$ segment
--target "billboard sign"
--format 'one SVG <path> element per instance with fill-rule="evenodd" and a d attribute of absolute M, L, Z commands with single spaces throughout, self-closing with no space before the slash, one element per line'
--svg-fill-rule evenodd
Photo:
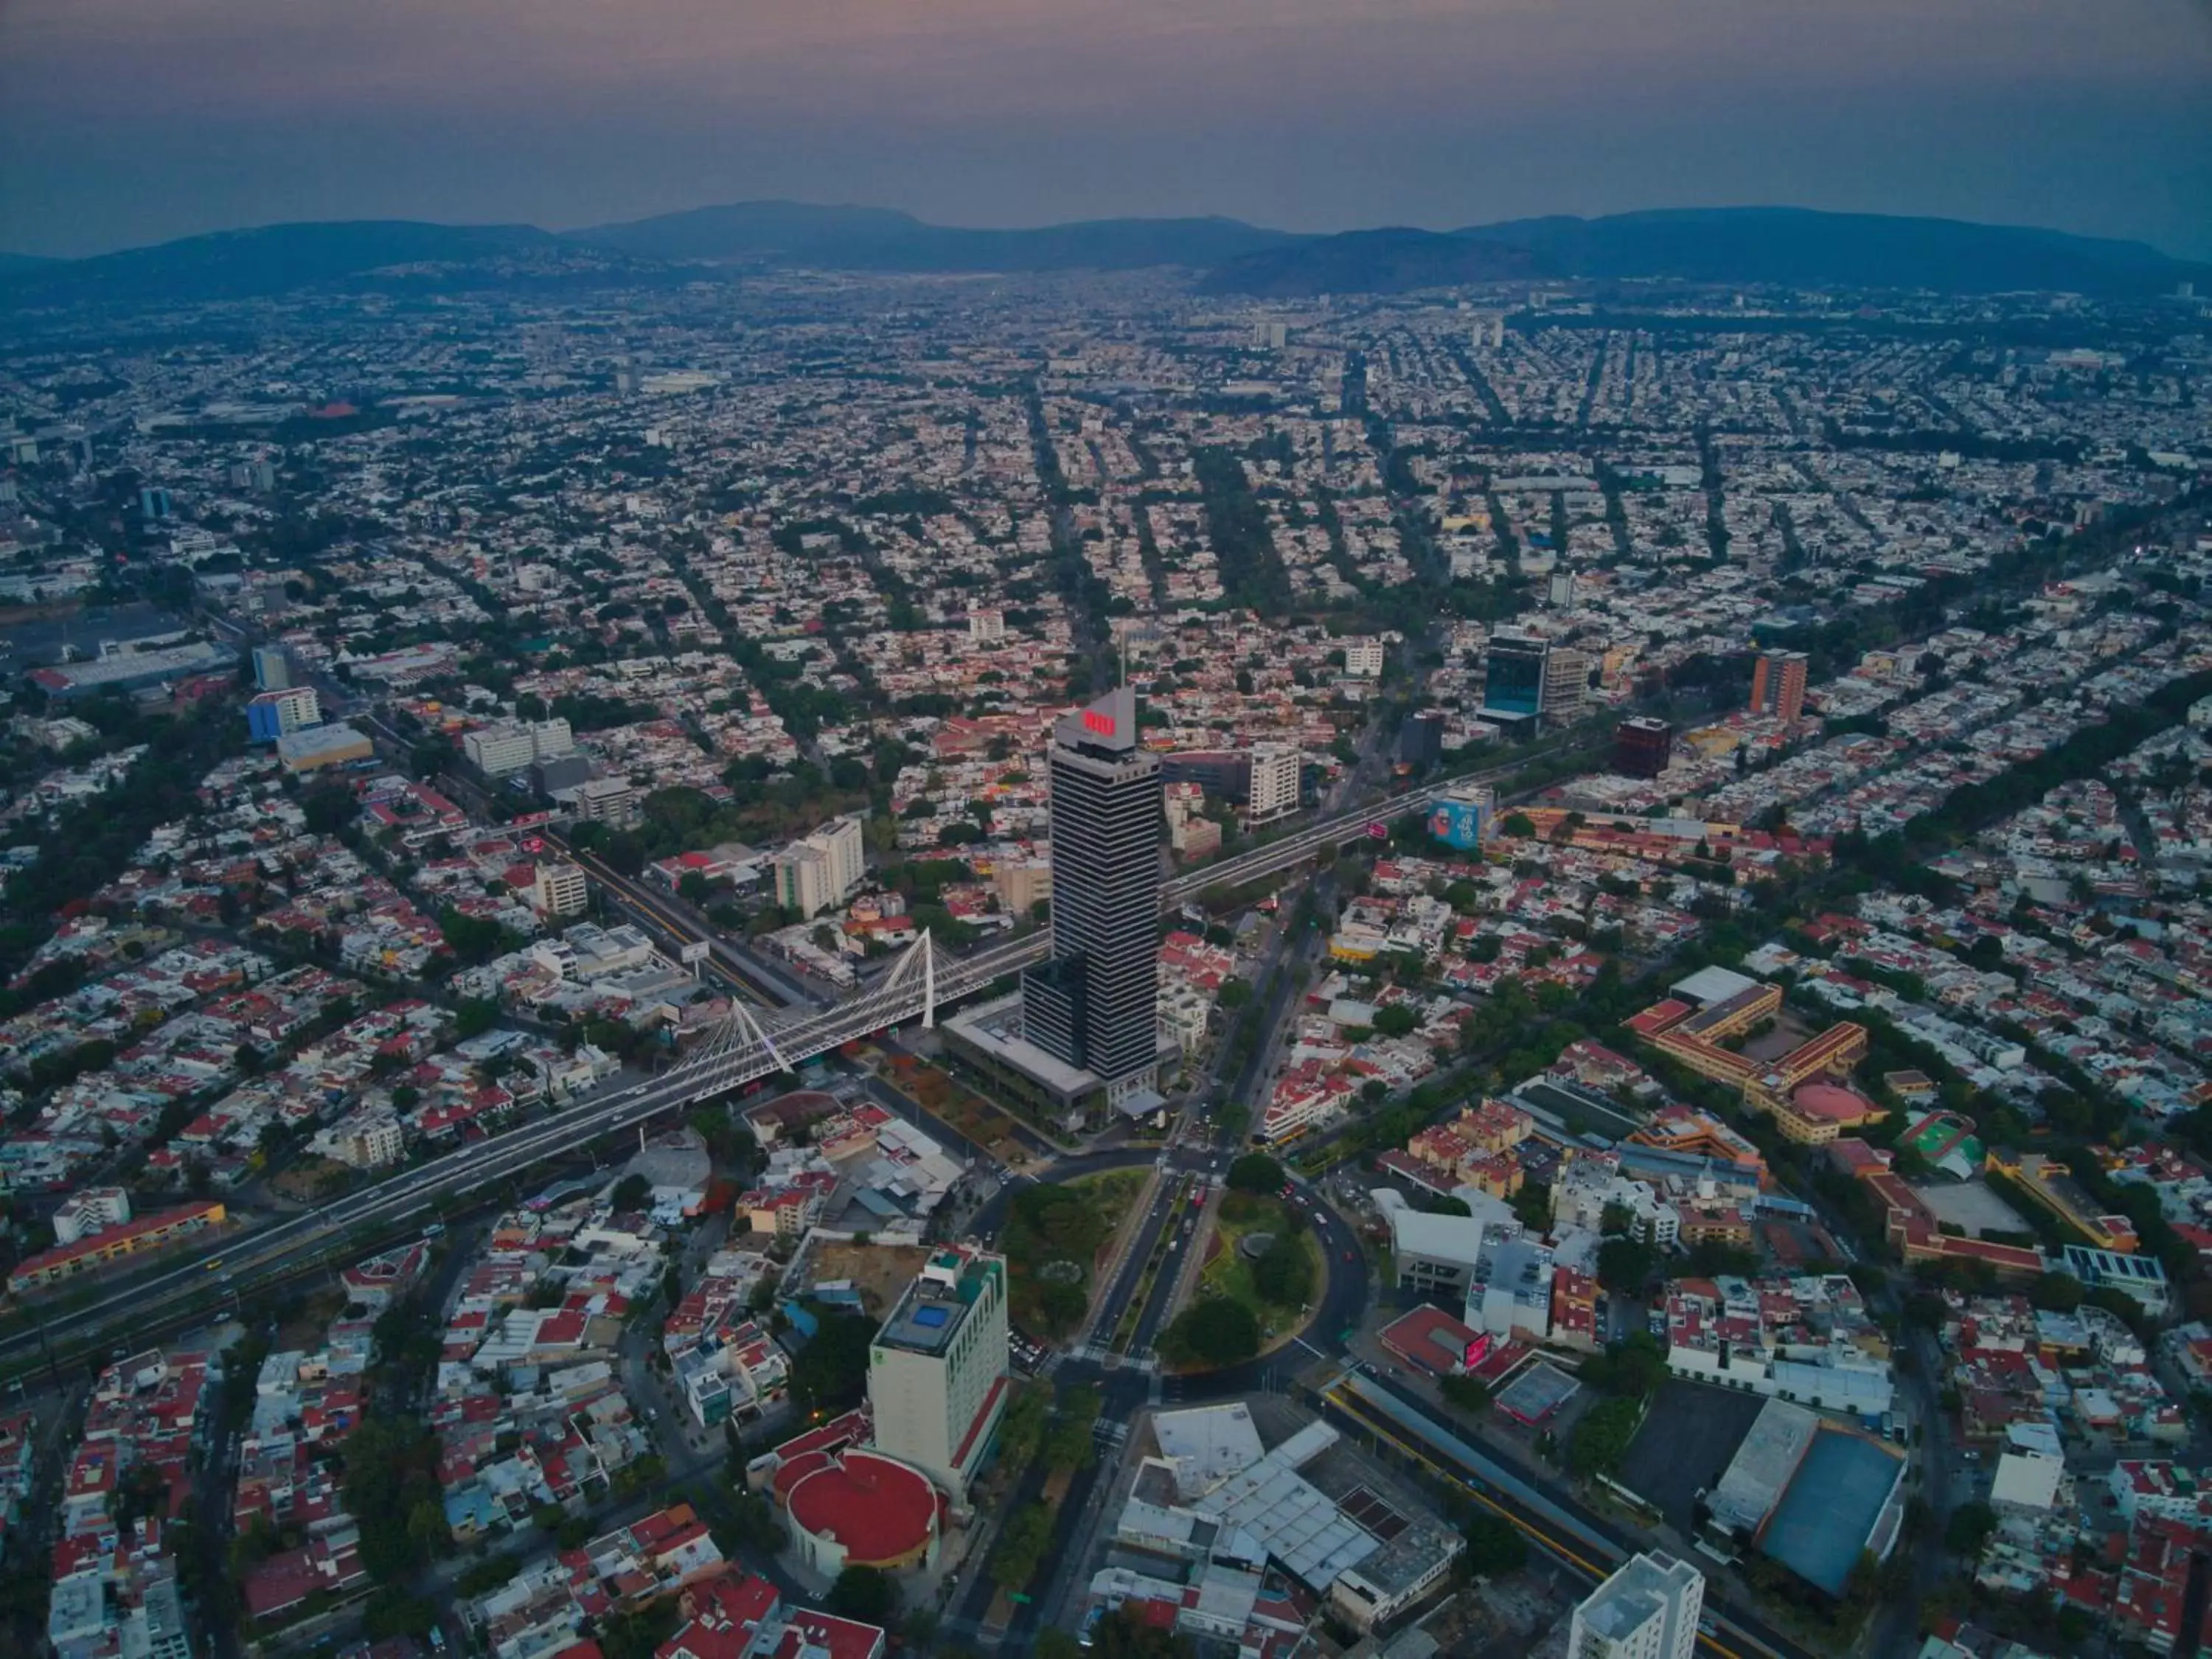
<path fill-rule="evenodd" d="M 1474 851 L 1480 847 L 1488 827 L 1485 822 L 1486 807 L 1480 802 L 1443 799 L 1431 804 L 1426 826 L 1433 840 L 1461 851 Z"/>

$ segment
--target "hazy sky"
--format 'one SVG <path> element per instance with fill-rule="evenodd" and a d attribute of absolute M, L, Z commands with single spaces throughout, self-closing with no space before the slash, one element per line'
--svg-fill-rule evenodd
<path fill-rule="evenodd" d="M 1000 226 L 1124 214 L 1221 213 L 1294 229 L 1412 222 L 1441 228 L 1507 216 L 1679 205 L 1771 204 L 1959 216 L 2146 239 L 2179 254 L 2212 258 L 2212 0 L 0 0 L 0 249 L 76 254 L 222 228 L 294 219 L 397 216 L 575 226 L 709 203 L 772 197 L 897 206 L 943 222 Z"/>

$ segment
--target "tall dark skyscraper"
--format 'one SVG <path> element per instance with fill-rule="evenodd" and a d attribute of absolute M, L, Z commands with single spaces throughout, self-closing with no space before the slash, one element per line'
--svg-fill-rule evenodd
<path fill-rule="evenodd" d="M 1024 977 L 1022 1030 L 1027 1040 L 1067 1064 L 1088 1070 L 1106 1081 L 1111 1100 L 1155 1083 L 1158 1054 L 1157 999 L 1159 860 L 1164 783 L 1160 758 L 1139 745 L 1135 694 L 1125 686 L 1058 721 L 1048 759 L 1053 878 L 1051 961 Z"/>
<path fill-rule="evenodd" d="M 1649 779 L 1659 777 L 1667 769 L 1672 756 L 1672 728 L 1668 721 L 1647 716 L 1634 716 L 1623 720 L 1616 728 L 1613 757 L 1613 770 L 1626 775 Z"/>

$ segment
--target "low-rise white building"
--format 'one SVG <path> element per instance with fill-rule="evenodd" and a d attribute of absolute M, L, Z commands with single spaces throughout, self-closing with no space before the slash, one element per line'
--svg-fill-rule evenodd
<path fill-rule="evenodd" d="M 1542 1341 L 1549 1335 L 1553 1265 L 1552 1251 L 1531 1238 L 1491 1238 L 1479 1270 L 1480 1283 L 1468 1292 L 1465 1316 L 1469 1327 L 1503 1339 Z"/>
<path fill-rule="evenodd" d="M 66 1198 L 53 1213 L 52 1222 L 58 1243 L 66 1244 L 129 1221 L 132 1217 L 128 1192 L 120 1187 L 87 1188 Z"/>
<path fill-rule="evenodd" d="M 1430 1213 L 1401 1205 L 1383 1209 L 1391 1236 L 1394 1269 L 1399 1288 L 1420 1294 L 1465 1298 L 1474 1290 L 1484 1246 L 1485 1222 L 1476 1218 Z"/>
<path fill-rule="evenodd" d="M 1616 1206 L 1629 1212 L 1636 1237 L 1662 1248 L 1672 1248 L 1680 1238 L 1680 1211 L 1651 1186 L 1620 1174 L 1615 1160 L 1608 1157 L 1577 1157 L 1562 1167 L 1552 1187 L 1552 1213 L 1555 1229 L 1576 1228 L 1601 1233 L 1607 1207 Z"/>
<path fill-rule="evenodd" d="M 2115 1463 L 2106 1480 L 2118 1514 L 2131 1526 L 2139 1517 L 2172 1520 L 2197 1527 L 2212 1509 L 2212 1493 L 2208 1492 L 2201 1473 L 2168 1461 L 2125 1460 Z"/>
<path fill-rule="evenodd" d="M 331 1128 L 325 1136 L 329 1157 L 357 1169 L 377 1168 L 396 1163 L 404 1156 L 405 1142 L 401 1125 L 393 1111 L 372 1109 L 356 1113 Z"/>

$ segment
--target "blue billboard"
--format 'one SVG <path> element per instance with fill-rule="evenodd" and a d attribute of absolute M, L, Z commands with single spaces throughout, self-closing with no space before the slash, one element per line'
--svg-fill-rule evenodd
<path fill-rule="evenodd" d="M 1480 847 L 1486 831 L 1485 804 L 1476 801 L 1446 799 L 1432 802 L 1428 817 L 1428 830 L 1433 839 L 1460 851 L 1474 851 Z"/>

